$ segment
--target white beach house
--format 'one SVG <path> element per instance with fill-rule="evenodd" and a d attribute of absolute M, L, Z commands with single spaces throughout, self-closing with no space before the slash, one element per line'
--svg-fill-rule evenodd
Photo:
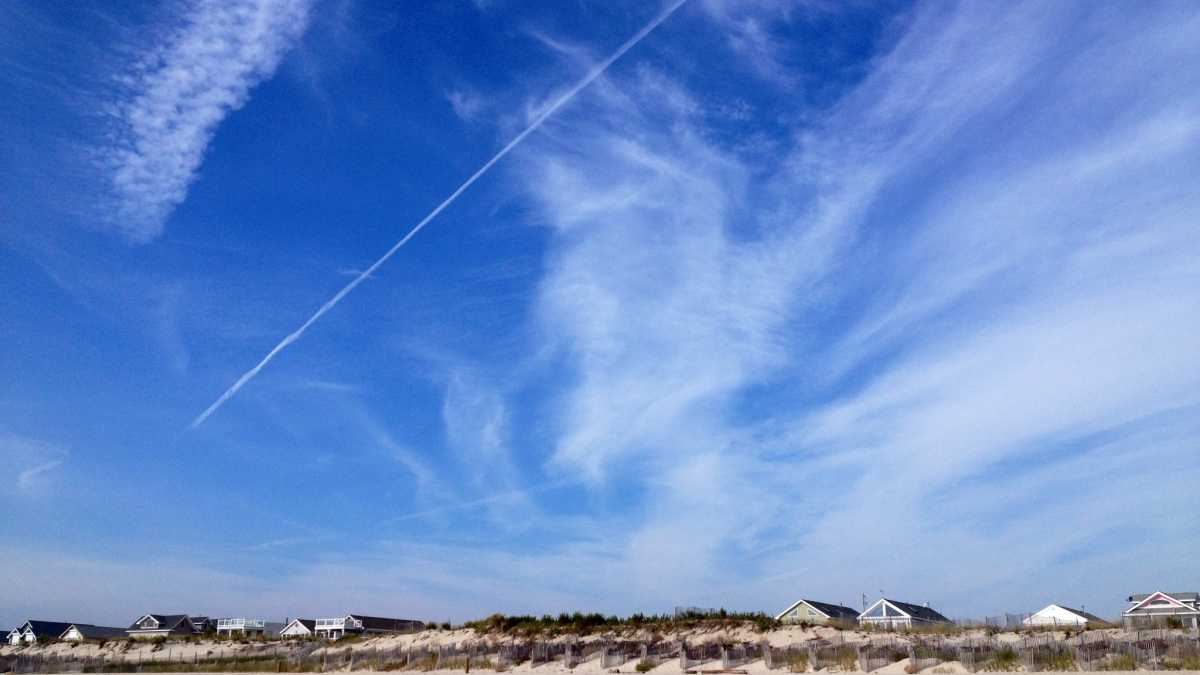
<path fill-rule="evenodd" d="M 1168 626 L 1174 623 L 1182 627 L 1194 629 L 1200 628 L 1200 592 L 1181 592 L 1167 593 L 1159 591 L 1153 593 L 1128 596 L 1129 608 L 1122 613 L 1122 621 L 1128 627 L 1155 626 Z"/>
<path fill-rule="evenodd" d="M 316 621 L 311 619 L 301 619 L 297 618 L 290 621 L 280 630 L 280 637 L 285 638 L 298 638 L 307 637 L 315 635 Z"/>
<path fill-rule="evenodd" d="M 417 632 L 424 629 L 424 624 L 418 621 L 357 615 L 347 615 L 343 617 L 316 620 L 314 630 L 316 635 L 333 640 L 339 639 L 347 635 L 384 634 L 396 634 Z"/>
<path fill-rule="evenodd" d="M 222 618 L 216 620 L 216 631 L 218 635 L 229 635 L 238 634 L 248 636 L 261 636 L 274 637 L 279 636 L 280 632 L 284 626 L 281 622 L 270 622 L 262 619 L 252 618 Z"/>
<path fill-rule="evenodd" d="M 146 638 L 163 637 L 175 635 L 192 635 L 202 632 L 196 629 L 191 618 L 185 614 L 173 615 L 145 614 L 124 631 L 132 638 Z"/>
<path fill-rule="evenodd" d="M 1057 604 L 1051 604 L 1026 618 L 1022 622 L 1025 627 L 1052 627 L 1056 626 L 1069 627 L 1082 627 L 1090 624 L 1094 625 L 1107 623 L 1102 619 L 1081 609 L 1077 609 Z"/>
<path fill-rule="evenodd" d="M 66 622 L 35 620 L 30 619 L 9 634 L 9 643 L 15 645 L 25 644 L 30 645 L 35 644 L 39 641 L 48 641 L 56 639 L 71 625 Z"/>
<path fill-rule="evenodd" d="M 928 606 L 881 598 L 857 616 L 859 625 L 891 629 L 908 628 L 920 625 L 928 625 L 950 623 L 950 620 Z"/>

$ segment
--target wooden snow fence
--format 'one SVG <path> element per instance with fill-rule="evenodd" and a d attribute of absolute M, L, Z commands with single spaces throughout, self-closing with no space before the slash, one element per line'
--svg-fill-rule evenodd
<path fill-rule="evenodd" d="M 959 644 L 957 651 L 957 657 L 965 669 L 971 672 L 978 672 L 986 666 L 990 667 L 993 663 L 997 649 L 995 642 L 990 639 L 971 639 Z"/>
<path fill-rule="evenodd" d="M 714 643 L 703 643 L 699 645 L 688 645 L 685 641 L 680 648 L 680 666 L 682 670 L 687 670 L 695 667 L 707 662 L 714 661 L 721 658 L 721 645 Z"/>
<path fill-rule="evenodd" d="M 564 663 L 565 667 L 569 668 L 573 668 L 593 658 L 597 658 L 604 649 L 604 644 L 593 643 L 570 643 L 565 646 Z"/>
<path fill-rule="evenodd" d="M 728 669 L 747 664 L 755 660 L 762 658 L 762 647 L 758 644 L 745 642 L 745 643 L 724 644 L 720 645 L 721 649 L 721 661 L 723 669 Z"/>
<path fill-rule="evenodd" d="M 771 670 L 782 669 L 791 672 L 807 672 L 810 661 L 810 651 L 808 645 L 794 643 L 783 647 L 773 647 L 765 643 L 762 648 L 763 658 L 766 667 Z"/>
<path fill-rule="evenodd" d="M 809 662 L 812 669 L 817 670 L 828 668 L 837 667 L 844 671 L 852 671 L 858 668 L 857 659 L 858 655 L 856 646 L 846 644 L 840 637 L 831 641 L 818 640 L 809 643 Z"/>
<path fill-rule="evenodd" d="M 914 670 L 922 670 L 933 667 L 946 662 L 954 661 L 959 658 L 957 646 L 940 637 L 919 638 L 910 643 L 910 664 Z"/>
<path fill-rule="evenodd" d="M 632 659 L 638 658 L 642 653 L 642 644 L 634 641 L 610 641 L 605 643 L 601 652 L 601 668 L 613 668 L 618 667 Z"/>
<path fill-rule="evenodd" d="M 857 661 L 862 670 L 869 672 L 899 661 L 909 656 L 909 646 L 907 642 L 891 637 L 880 639 L 873 639 L 866 643 L 860 644 L 857 650 Z"/>

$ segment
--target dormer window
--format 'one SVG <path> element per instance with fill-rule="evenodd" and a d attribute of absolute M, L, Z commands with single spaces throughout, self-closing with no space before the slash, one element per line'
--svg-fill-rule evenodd
<path fill-rule="evenodd" d="M 150 617 L 146 617 L 140 624 L 141 629 L 152 629 L 157 627 L 158 623 L 156 620 Z"/>

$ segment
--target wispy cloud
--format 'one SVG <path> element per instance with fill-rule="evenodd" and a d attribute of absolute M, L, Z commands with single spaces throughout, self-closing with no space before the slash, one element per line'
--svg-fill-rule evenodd
<path fill-rule="evenodd" d="M 52 460 L 21 471 L 18 475 L 17 482 L 18 489 L 28 492 L 38 488 L 44 479 L 45 475 L 61 467 L 64 461 L 60 460 Z"/>
<path fill-rule="evenodd" d="M 310 0 L 196 0 L 164 31 L 159 44 L 147 51 L 119 81 L 122 97 L 113 103 L 112 112 L 116 126 L 113 143 L 101 151 L 102 160 L 109 171 L 116 202 L 110 219 L 114 226 L 137 243 L 156 238 L 173 209 L 184 201 L 218 125 L 230 112 L 245 105 L 254 86 L 271 77 L 286 52 L 303 33 L 308 19 Z"/>
<path fill-rule="evenodd" d="M 458 88 L 446 92 L 445 96 L 456 116 L 467 122 L 475 122 L 483 111 L 489 106 L 488 102 L 480 93 L 464 88 Z"/>
<path fill-rule="evenodd" d="M 55 475 L 63 466 L 67 457 L 67 452 L 61 448 L 47 442 L 10 433 L 0 432 L 0 463 L 15 470 L 15 479 L 2 491 L 29 497 L 45 494 L 51 487 Z"/>
<path fill-rule="evenodd" d="M 937 599 L 950 591 L 972 598 L 963 610 L 1000 597 L 993 585 L 1015 573 L 1066 577 L 1120 557 L 1123 538 L 1105 538 L 1192 501 L 1186 485 L 1200 467 L 1175 455 L 1193 432 L 1200 372 L 1192 337 L 1197 331 L 1200 194 L 1192 183 L 1200 137 L 1191 77 L 1177 68 L 1200 49 L 1180 37 L 1197 19 L 1170 9 L 1123 18 L 1084 9 L 1024 3 L 997 10 L 978 5 L 918 7 L 892 50 L 821 119 L 796 129 L 793 152 L 781 158 L 750 157 L 714 141 L 688 92 L 647 70 L 641 86 L 605 88 L 525 161 L 530 196 L 557 233 L 541 293 L 539 319 L 547 344 L 566 353 L 575 370 L 561 400 L 562 433 L 551 466 L 583 470 L 596 479 L 648 472 L 655 477 L 646 519 L 622 545 L 634 569 L 680 569 L 692 584 L 749 577 L 784 579 L 798 567 L 822 570 L 822 587 L 844 599 L 888 581 Z M 1099 522 L 1078 504 L 1095 502 L 1126 477 L 1137 484 L 1164 481 L 1156 500 L 1106 504 Z M 1157 545 L 1180 547 L 1175 526 L 1136 535 Z M 875 565 L 862 555 L 883 546 L 899 558 Z M 786 584 L 777 581 L 748 593 L 769 600 Z M 1143 91 L 1135 113 L 1121 103 L 1130 90 Z M 990 558 L 996 550 L 1023 552 L 1001 566 Z M 974 570 L 950 579 L 927 569 Z M 1155 447 L 1145 446 L 1148 425 L 1159 430 Z M 1149 54 L 1130 67 L 1129 53 Z"/>

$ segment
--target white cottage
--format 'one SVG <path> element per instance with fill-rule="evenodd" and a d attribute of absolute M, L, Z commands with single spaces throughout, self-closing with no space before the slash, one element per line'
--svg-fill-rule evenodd
<path fill-rule="evenodd" d="M 327 619 L 319 619 L 315 621 L 314 632 L 319 636 L 332 640 L 336 640 L 349 635 L 372 635 L 414 633 L 424 629 L 424 624 L 420 621 L 367 616 L 359 614 Z"/>
<path fill-rule="evenodd" d="M 12 637 L 10 632 L 10 644 L 35 644 L 40 641 L 51 641 L 58 638 L 70 624 L 65 622 L 34 620 L 27 620 L 18 630 L 19 636 L 16 642 L 12 642 Z"/>
<path fill-rule="evenodd" d="M 1082 627 L 1087 625 L 1106 624 L 1104 620 L 1093 614 L 1088 613 L 1080 609 L 1076 609 L 1057 604 L 1051 604 L 1026 618 L 1022 622 L 1024 626 L 1031 627 Z"/>
<path fill-rule="evenodd" d="M 925 625 L 950 623 L 949 619 L 926 605 L 920 605 L 893 600 L 885 598 L 881 598 L 856 617 L 860 625 L 891 629 L 908 628 L 918 625 Z"/>
<path fill-rule="evenodd" d="M 280 637 L 285 638 L 298 638 L 309 637 L 315 635 L 315 621 L 311 619 L 292 619 L 280 632 Z"/>
<path fill-rule="evenodd" d="M 145 614 L 124 631 L 132 638 L 139 639 L 163 637 L 178 635 L 193 635 L 199 633 L 189 616 L 185 614 L 175 615 Z"/>
<path fill-rule="evenodd" d="M 1123 623 L 1129 627 L 1156 626 L 1169 626 L 1173 624 L 1183 627 L 1194 629 L 1200 628 L 1200 592 L 1179 592 L 1167 593 L 1159 591 L 1154 593 L 1132 595 L 1128 597 L 1129 607 L 1122 615 Z"/>
<path fill-rule="evenodd" d="M 229 635 L 238 634 L 248 636 L 258 636 L 277 637 L 284 626 L 279 622 L 270 622 L 262 619 L 248 618 L 222 618 L 216 620 L 216 634 L 221 635 Z"/>

